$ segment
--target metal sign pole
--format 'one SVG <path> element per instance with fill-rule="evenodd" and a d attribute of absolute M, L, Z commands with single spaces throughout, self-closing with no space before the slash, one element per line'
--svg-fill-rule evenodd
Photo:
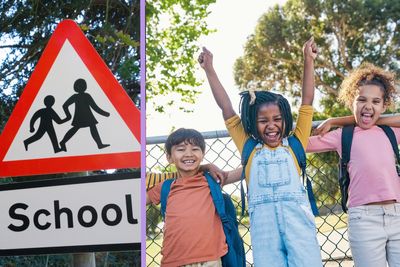
<path fill-rule="evenodd" d="M 76 253 L 72 255 L 72 267 L 96 267 L 95 257 L 95 253 L 91 252 L 89 253 Z M 89 176 L 89 172 L 81 172 L 79 173 L 72 173 L 71 175 L 76 177 L 81 176 Z"/>

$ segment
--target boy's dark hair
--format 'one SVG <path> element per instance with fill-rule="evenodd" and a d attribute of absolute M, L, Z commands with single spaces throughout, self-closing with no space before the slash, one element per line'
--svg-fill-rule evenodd
<path fill-rule="evenodd" d="M 282 95 L 266 91 L 255 91 L 256 98 L 254 104 L 250 104 L 250 96 L 248 91 L 241 93 L 241 119 L 245 132 L 257 140 L 262 141 L 262 139 L 258 132 L 257 127 L 257 116 L 259 108 L 263 105 L 268 104 L 274 104 L 278 106 L 281 113 L 283 124 L 283 137 L 287 137 L 292 130 L 293 124 L 293 119 L 290 106 L 288 100 L 284 97 Z"/>
<path fill-rule="evenodd" d="M 180 128 L 170 134 L 167 139 L 165 144 L 165 148 L 167 155 L 171 155 L 171 150 L 174 145 L 177 145 L 183 142 L 200 147 L 203 153 L 205 153 L 205 142 L 204 138 L 201 134 L 201 133 L 193 129 Z"/>

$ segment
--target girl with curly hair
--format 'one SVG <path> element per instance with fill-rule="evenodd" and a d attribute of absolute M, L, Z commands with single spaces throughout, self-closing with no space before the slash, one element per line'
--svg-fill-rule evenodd
<path fill-rule="evenodd" d="M 350 245 L 355 266 L 366 267 L 386 267 L 388 262 L 390 267 L 400 266 L 400 179 L 396 170 L 396 161 L 390 141 L 382 129 L 375 124 L 380 123 L 385 123 L 391 126 L 400 126 L 400 117 L 380 119 L 380 116 L 392 102 L 396 92 L 395 87 L 395 77 L 393 73 L 384 70 L 371 64 L 367 63 L 354 70 L 342 83 L 339 95 L 339 99 L 343 102 L 352 110 L 353 116 L 327 119 L 316 132 L 323 135 L 310 137 L 306 152 L 314 152 L 337 151 L 340 157 L 342 153 L 341 141 L 342 128 L 326 133 L 332 125 L 341 126 L 355 123 L 348 170 L 350 181 L 348 192 L 348 232 Z M 398 144 L 400 140 L 400 128 L 393 128 Z"/>

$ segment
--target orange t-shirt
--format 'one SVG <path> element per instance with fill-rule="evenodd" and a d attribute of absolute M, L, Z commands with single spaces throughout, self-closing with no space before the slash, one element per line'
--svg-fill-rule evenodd
<path fill-rule="evenodd" d="M 216 260 L 226 254 L 228 250 L 221 221 L 215 209 L 207 181 L 203 174 L 200 173 L 193 177 L 177 179 L 171 186 L 171 190 L 168 197 L 165 219 L 163 247 L 161 252 L 163 256 L 161 265 L 165 267 L 169 266 L 174 267 L 193 263 Z M 162 182 L 147 192 L 149 198 L 153 204 L 159 204 Z"/>

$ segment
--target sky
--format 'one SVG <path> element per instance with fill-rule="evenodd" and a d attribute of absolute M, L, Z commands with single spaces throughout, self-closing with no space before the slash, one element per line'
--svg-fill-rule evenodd
<path fill-rule="evenodd" d="M 239 105 L 239 88 L 234 84 L 233 71 L 233 66 L 236 59 L 243 55 L 243 48 L 249 35 L 253 33 L 258 20 L 268 9 L 276 4 L 282 5 L 286 0 L 248 0 L 244 1 L 234 0 L 217 0 L 217 2 L 211 5 L 209 10 L 212 11 L 207 19 L 209 28 L 216 29 L 216 32 L 202 38 L 198 43 L 202 46 L 206 46 L 213 54 L 214 67 L 217 72 L 222 83 L 230 96 L 233 105 L 237 113 Z M 147 137 L 168 135 L 174 127 L 194 128 L 201 132 L 207 131 L 226 130 L 222 117 L 222 113 L 215 102 L 204 73 L 199 66 L 196 74 L 203 82 L 201 89 L 202 92 L 193 106 L 193 113 L 186 113 L 177 109 L 168 109 L 168 113 L 162 114 L 152 111 L 150 105 L 146 107 L 146 117 Z M 215 116 L 210 117 L 213 113 Z"/>

